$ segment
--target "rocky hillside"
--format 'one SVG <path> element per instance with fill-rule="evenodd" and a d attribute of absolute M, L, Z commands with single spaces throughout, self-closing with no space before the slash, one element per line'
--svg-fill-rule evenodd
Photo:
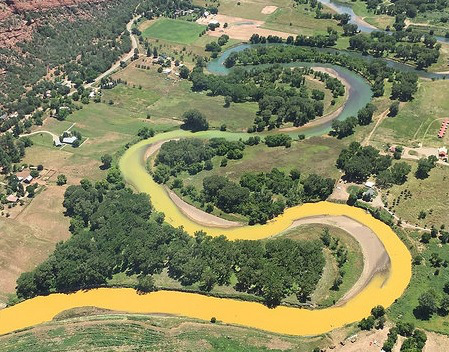
<path fill-rule="evenodd" d="M 0 4 L 0 47 L 13 47 L 19 42 L 30 39 L 36 26 L 36 16 L 32 15 L 36 13 L 48 11 L 54 9 L 75 7 L 84 3 L 96 3 L 109 1 L 111 0 L 7 0 Z"/>

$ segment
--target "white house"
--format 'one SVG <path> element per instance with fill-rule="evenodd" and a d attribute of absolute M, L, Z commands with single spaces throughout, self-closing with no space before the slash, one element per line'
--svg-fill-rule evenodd
<path fill-rule="evenodd" d="M 77 137 L 76 136 L 72 136 L 70 137 L 64 137 L 62 141 L 64 143 L 69 144 L 73 144 L 77 139 Z"/>
<path fill-rule="evenodd" d="M 366 183 L 365 181 L 365 186 L 370 188 L 374 187 L 375 183 L 376 182 L 368 181 Z"/>

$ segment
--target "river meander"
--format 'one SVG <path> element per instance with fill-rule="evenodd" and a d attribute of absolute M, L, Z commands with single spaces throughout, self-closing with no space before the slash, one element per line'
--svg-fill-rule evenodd
<path fill-rule="evenodd" d="M 261 304 L 230 299 L 216 298 L 199 294 L 169 291 L 160 291 L 144 295 L 137 294 L 135 290 L 128 288 L 102 288 L 68 294 L 52 294 L 31 299 L 0 311 L 0 335 L 48 321 L 62 311 L 76 307 L 89 306 L 134 313 L 158 313 L 173 314 L 207 320 L 213 317 L 226 323 L 237 324 L 279 333 L 295 335 L 317 335 L 359 320 L 369 315 L 371 308 L 376 305 L 390 306 L 404 292 L 411 278 L 411 256 L 406 247 L 390 227 L 360 209 L 341 204 L 326 202 L 313 203 L 289 208 L 280 216 L 263 225 L 222 228 L 203 226 L 189 219 L 172 201 L 163 187 L 155 182 L 146 170 L 145 154 L 151 144 L 171 139 L 195 137 L 200 138 L 222 137 L 232 140 L 249 137 L 247 133 L 235 133 L 215 131 L 207 131 L 193 134 L 187 131 L 178 130 L 160 134 L 131 146 L 120 159 L 120 169 L 127 183 L 133 186 L 136 191 L 149 194 L 155 210 L 164 212 L 166 221 L 174 226 L 182 226 L 190 235 L 201 229 L 214 236 L 223 234 L 232 240 L 241 239 L 263 239 L 280 233 L 288 229 L 295 220 L 322 215 L 350 217 L 371 229 L 383 244 L 390 259 L 390 267 L 388 271 L 374 276 L 367 286 L 343 305 L 317 310 L 280 306 L 272 310 Z M 339 72 L 351 85 L 348 99 L 342 112 L 337 118 L 342 119 L 354 114 L 370 100 L 372 93 L 368 83 L 362 78 L 349 70 L 333 65 L 294 63 L 299 66 L 303 65 L 331 67 Z M 208 69 L 214 73 L 227 74 L 221 61 L 232 51 L 243 50 L 246 46 L 241 46 L 224 53 L 220 59 L 209 65 Z M 303 131 L 308 136 L 326 133 L 330 127 L 329 122 Z"/>
<path fill-rule="evenodd" d="M 0 333 L 2 334 L 51 320 L 55 315 L 67 309 L 84 306 L 94 306 L 102 308 L 128 312 L 173 314 L 208 320 L 212 317 L 227 323 L 237 324 L 279 333 L 295 335 L 313 335 L 320 334 L 359 320 L 368 315 L 372 307 L 379 304 L 388 307 L 403 293 L 411 278 L 411 254 L 390 227 L 360 209 L 341 204 L 325 202 L 306 204 L 287 209 L 284 214 L 264 225 L 246 226 L 225 229 L 202 226 L 195 223 L 185 216 L 171 200 L 163 187 L 154 182 L 146 170 L 144 155 L 148 147 L 155 142 L 176 138 L 194 136 L 189 132 L 177 130 L 172 132 L 159 134 L 148 140 L 144 140 L 129 148 L 120 160 L 120 168 L 126 181 L 138 191 L 150 194 L 154 208 L 165 213 L 167 222 L 175 226 L 183 226 L 186 231 L 191 234 L 198 230 L 203 230 L 212 235 L 224 234 L 231 239 L 260 239 L 272 236 L 285 230 L 297 219 L 321 215 L 347 216 L 367 226 L 378 236 L 390 258 L 390 268 L 388 273 L 376 275 L 363 290 L 343 305 L 319 310 L 312 310 L 282 306 L 272 309 L 258 303 L 210 297 L 199 294 L 165 291 L 161 291 L 140 296 L 133 289 L 119 288 L 104 288 L 67 294 L 54 294 L 34 298 L 0 311 Z M 194 133 L 195 137 L 206 138 L 222 136 L 231 139 L 241 138 L 243 134 L 213 131 Z"/>

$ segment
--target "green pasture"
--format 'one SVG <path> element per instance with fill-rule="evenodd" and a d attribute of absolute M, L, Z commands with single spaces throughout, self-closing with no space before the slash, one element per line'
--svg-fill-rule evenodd
<path fill-rule="evenodd" d="M 154 38 L 161 39 L 177 43 L 190 44 L 194 42 L 204 30 L 206 27 L 193 22 L 189 22 L 181 20 L 177 20 L 165 18 L 160 18 L 148 27 L 141 35 L 145 38 Z"/>

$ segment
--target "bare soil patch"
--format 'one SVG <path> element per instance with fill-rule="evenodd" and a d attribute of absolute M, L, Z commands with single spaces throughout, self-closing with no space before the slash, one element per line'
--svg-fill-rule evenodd
<path fill-rule="evenodd" d="M 215 20 L 220 23 L 220 27 L 213 31 L 209 31 L 208 35 L 216 37 L 220 37 L 221 35 L 226 34 L 231 38 L 246 41 L 254 34 L 258 34 L 261 36 L 267 36 L 269 35 L 282 37 L 284 39 L 293 34 L 284 32 L 262 28 L 265 22 L 258 20 L 253 20 L 231 16 L 218 14 L 216 15 L 211 15 L 205 18 L 203 17 L 197 20 L 198 24 L 207 25 L 210 21 Z M 224 28 L 224 23 L 228 23 L 228 27 Z"/>
<path fill-rule="evenodd" d="M 264 14 L 270 14 L 274 13 L 277 9 L 279 7 L 275 6 L 266 6 L 262 9 L 261 13 Z"/>

